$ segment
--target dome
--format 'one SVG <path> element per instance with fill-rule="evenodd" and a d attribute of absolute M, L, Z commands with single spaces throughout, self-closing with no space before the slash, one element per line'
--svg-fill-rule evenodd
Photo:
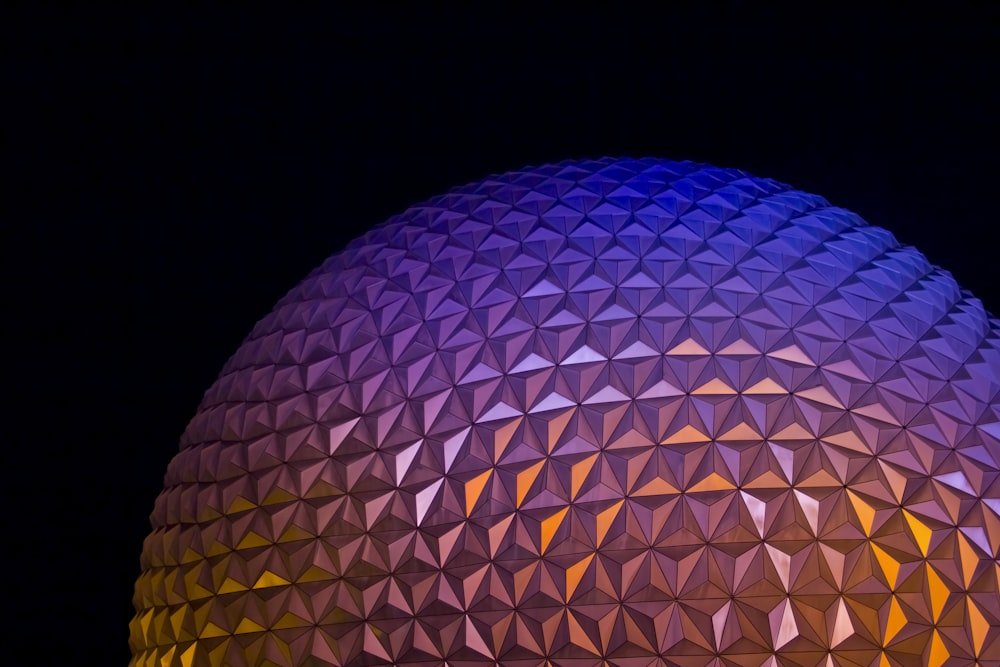
<path fill-rule="evenodd" d="M 855 214 L 773 180 L 689 162 L 602 159 L 523 169 L 454 190 L 392 218 L 331 256 L 260 321 L 208 390 L 170 463 L 142 553 L 131 634 L 132 664 L 145 666 L 520 665 L 1000 665 L 1000 481 L 1000 325 L 950 275 Z"/>

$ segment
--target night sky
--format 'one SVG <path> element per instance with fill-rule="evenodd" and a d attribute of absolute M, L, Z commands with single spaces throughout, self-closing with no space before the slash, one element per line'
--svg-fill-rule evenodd
<path fill-rule="evenodd" d="M 512 13 L 505 9 L 429 13 L 384 7 L 370 12 L 278 13 L 231 8 L 206 13 L 165 9 L 49 10 L 25 3 L 5 25 L 4 151 L 14 171 L 3 187 L 14 211 L 4 215 L 7 335 L 6 394 L 15 398 L 6 442 L 4 562 L 5 606 L 17 619 L 6 635 L 28 651 L 21 664 L 126 665 L 132 587 L 151 508 L 180 435 L 204 392 L 256 321 L 301 278 L 350 239 L 415 202 L 492 173 L 567 158 L 631 155 L 703 161 L 785 181 L 856 212 L 947 269 L 994 313 L 1000 313 L 1000 271 L 996 258 L 1000 36 L 1000 12 L 984 3 L 925 13 L 829 9 L 797 13 L 747 3 L 685 5 L 686 9 L 652 15 L 636 4 L 629 11 Z"/>

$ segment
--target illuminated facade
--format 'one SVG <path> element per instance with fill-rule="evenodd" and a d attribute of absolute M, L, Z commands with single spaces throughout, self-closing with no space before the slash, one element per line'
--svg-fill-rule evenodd
<path fill-rule="evenodd" d="M 533 168 L 483 180 L 407 210 L 335 254 L 288 294 L 257 326 L 208 391 L 171 462 L 144 548 L 131 635 L 135 665 L 849 665 L 1000 665 L 1000 481 L 1000 325 L 946 273 L 859 216 L 775 181 L 693 163 L 606 159 Z"/>

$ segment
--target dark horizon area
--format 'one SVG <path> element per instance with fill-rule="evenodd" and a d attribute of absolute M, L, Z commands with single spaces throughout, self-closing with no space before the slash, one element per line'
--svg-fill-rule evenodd
<path fill-rule="evenodd" d="M 132 588 L 151 509 L 179 437 L 202 395 L 257 320 L 314 267 L 362 232 L 414 204 L 459 185 L 527 165 L 598 156 L 653 156 L 735 167 L 818 194 L 889 231 L 948 271 L 995 315 L 1000 314 L 1000 271 L 996 258 L 997 129 L 1000 10 L 986 4 L 931 10 L 788 8 L 739 3 L 683 6 L 671 12 L 516 12 L 503 8 L 425 12 L 387 7 L 295 15 L 220 8 L 201 12 L 138 7 L 66 8 L 17 5 L 4 48 L 9 75 L 7 142 L 14 169 L 7 249 L 13 324 L 11 390 L 18 398 L 8 497 L 14 508 L 6 544 L 14 559 L 15 640 L 47 651 L 26 663 L 127 664 Z"/>

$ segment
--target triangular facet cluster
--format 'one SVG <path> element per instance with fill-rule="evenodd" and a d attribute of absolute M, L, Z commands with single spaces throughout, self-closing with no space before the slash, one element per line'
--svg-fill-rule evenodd
<path fill-rule="evenodd" d="M 261 321 L 207 393 L 168 471 L 144 549 L 131 636 L 135 666 L 290 665 L 746 665 L 1000 665 L 1000 324 L 945 273 L 858 216 L 774 181 L 693 163 L 609 159 L 547 166 L 491 178 L 409 209 L 328 259 Z"/>

